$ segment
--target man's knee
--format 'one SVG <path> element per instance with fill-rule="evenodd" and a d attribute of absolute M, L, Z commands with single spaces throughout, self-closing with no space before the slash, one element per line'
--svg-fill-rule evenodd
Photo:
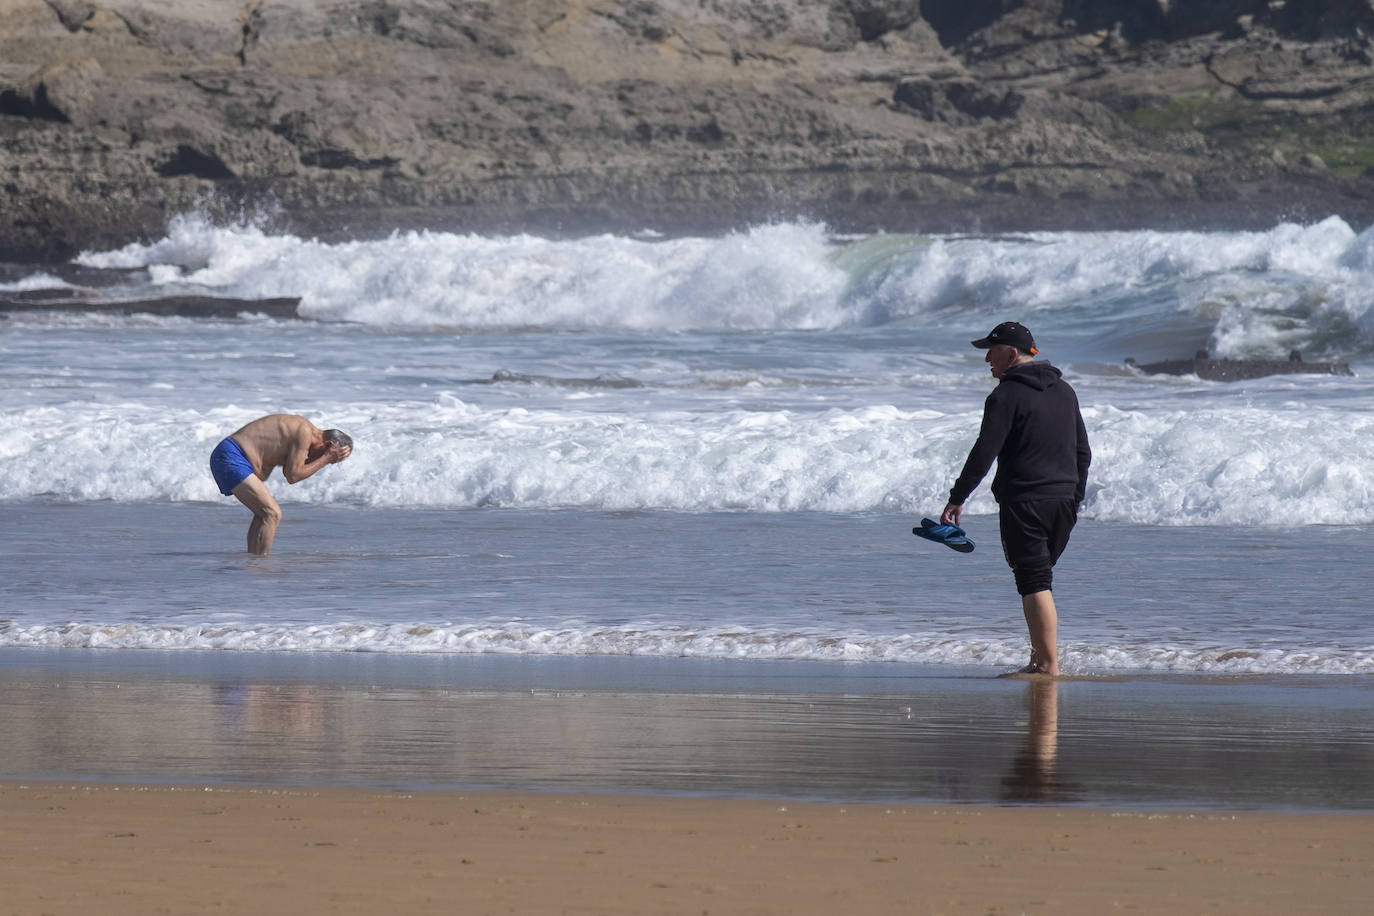
<path fill-rule="evenodd" d="M 258 520 L 264 524 L 274 526 L 278 525 L 282 519 L 283 515 L 281 509 L 276 503 L 261 506 L 253 511 Z"/>
<path fill-rule="evenodd" d="M 1048 566 L 1038 566 L 1034 567 L 1012 567 L 1018 594 L 1024 596 L 1052 589 L 1052 568 Z"/>

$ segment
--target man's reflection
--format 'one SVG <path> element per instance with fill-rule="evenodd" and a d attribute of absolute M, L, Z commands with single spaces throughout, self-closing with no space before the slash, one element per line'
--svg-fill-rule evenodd
<path fill-rule="evenodd" d="M 1049 678 L 1032 678 L 1027 683 L 1028 726 L 1025 739 L 1009 773 L 1002 779 L 1002 797 L 1009 801 L 1038 802 L 1066 800 L 1069 793 L 1057 773 L 1058 727 L 1058 682 Z"/>
<path fill-rule="evenodd" d="M 288 736 L 313 737 L 325 732 L 325 700 L 319 688 L 312 686 L 251 684 L 218 687 L 216 692 L 219 705 L 224 712 L 226 722 L 240 731 Z"/>

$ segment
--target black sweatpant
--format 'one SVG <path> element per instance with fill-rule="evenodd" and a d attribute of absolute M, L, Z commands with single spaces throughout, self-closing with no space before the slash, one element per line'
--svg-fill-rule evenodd
<path fill-rule="evenodd" d="M 1018 594 L 1023 596 L 1052 588 L 1052 569 L 1068 544 L 1070 534 L 1077 520 L 1077 501 L 1071 498 L 1002 503 L 999 507 L 999 524 L 1004 555 L 1014 574 Z"/>

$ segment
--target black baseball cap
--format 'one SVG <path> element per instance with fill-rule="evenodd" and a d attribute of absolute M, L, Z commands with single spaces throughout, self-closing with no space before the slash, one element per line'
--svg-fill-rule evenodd
<path fill-rule="evenodd" d="M 1035 356 L 1038 352 L 1032 334 L 1026 327 L 1016 322 L 1004 322 L 997 325 L 986 337 L 972 341 L 972 345 L 977 348 L 986 349 L 999 345 L 1008 345 Z"/>

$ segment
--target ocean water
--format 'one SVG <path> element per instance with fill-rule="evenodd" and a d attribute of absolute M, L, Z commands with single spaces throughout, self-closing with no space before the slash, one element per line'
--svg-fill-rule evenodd
<path fill-rule="evenodd" d="M 838 662 L 864 670 L 999 671 L 1025 663 L 1025 632 L 985 481 L 969 503 L 966 526 L 979 548 L 967 557 L 910 536 L 911 526 L 938 512 L 973 440 L 991 377 L 970 341 L 1006 318 L 1024 322 L 1078 391 L 1095 458 L 1080 525 L 1056 575 L 1064 666 L 1070 674 L 1255 675 L 1270 678 L 1357 677 L 1374 673 L 1374 620 L 1367 553 L 1374 516 L 1374 231 L 1333 219 L 1254 232 L 1039 233 L 1014 236 L 836 236 L 819 224 L 777 223 L 715 238 L 663 238 L 647 232 L 560 240 L 413 232 L 336 244 L 289 236 L 264 223 L 222 226 L 193 214 L 174 219 L 158 242 L 84 253 L 68 266 L 0 266 L 0 294 L 59 289 L 92 302 L 91 310 L 14 311 L 0 319 L 0 649 L 271 653 L 380 653 L 390 656 L 654 657 L 784 664 Z M 206 467 L 212 446 L 246 421 L 270 412 L 296 412 L 355 437 L 353 457 L 295 486 L 270 479 L 286 517 L 270 559 L 243 554 L 248 512 L 217 492 Z M 1353 376 L 1279 376 L 1234 383 L 1142 374 L 1122 362 L 1185 358 L 1202 346 L 1218 356 L 1346 360 Z M 299 318 L 149 316 L 128 303 L 174 295 L 300 299 Z"/>

